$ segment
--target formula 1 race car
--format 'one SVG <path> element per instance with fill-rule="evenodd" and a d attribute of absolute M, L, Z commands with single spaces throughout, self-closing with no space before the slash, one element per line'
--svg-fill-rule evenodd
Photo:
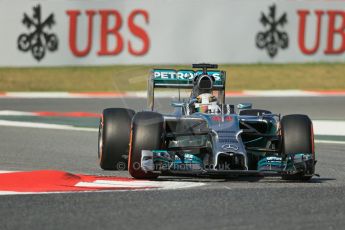
<path fill-rule="evenodd" d="M 192 70 L 153 69 L 148 80 L 148 110 L 135 113 L 132 109 L 118 108 L 107 108 L 103 112 L 99 128 L 99 146 L 98 157 L 101 168 L 107 170 L 117 170 L 127 168 L 131 176 L 138 179 L 153 179 L 161 175 L 207 175 L 226 176 L 251 175 L 277 175 L 287 180 L 309 180 L 314 174 L 316 161 L 314 147 L 313 124 L 307 115 L 295 114 L 282 116 L 263 109 L 253 109 L 251 103 L 242 103 L 237 106 L 225 103 L 226 72 L 217 70 L 218 66 L 211 64 L 194 64 Z M 154 102 L 155 88 L 191 89 L 190 96 L 183 100 L 172 101 L 174 112 L 170 114 L 162 114 L 155 111 Z"/>

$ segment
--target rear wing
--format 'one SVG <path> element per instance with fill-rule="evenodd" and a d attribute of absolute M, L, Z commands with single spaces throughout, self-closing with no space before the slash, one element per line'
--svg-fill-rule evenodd
<path fill-rule="evenodd" d="M 177 88 L 186 89 L 192 89 L 194 85 L 194 78 L 204 73 L 202 70 L 185 70 L 163 69 L 152 69 L 148 81 L 147 100 L 148 98 L 148 108 L 153 111 L 154 103 L 154 88 L 172 88 L 179 89 Z M 207 70 L 207 74 L 214 77 L 213 90 L 219 91 L 220 102 L 224 104 L 225 97 L 226 71 L 214 70 Z"/>

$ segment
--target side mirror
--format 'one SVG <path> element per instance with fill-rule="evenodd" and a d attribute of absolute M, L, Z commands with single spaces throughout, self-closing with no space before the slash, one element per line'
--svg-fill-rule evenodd
<path fill-rule="evenodd" d="M 241 103 L 237 105 L 237 109 L 241 110 L 244 109 L 252 109 L 252 103 Z"/>

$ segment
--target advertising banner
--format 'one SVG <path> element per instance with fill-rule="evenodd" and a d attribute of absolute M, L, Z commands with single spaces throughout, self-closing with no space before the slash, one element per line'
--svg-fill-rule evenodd
<path fill-rule="evenodd" d="M 345 62 L 345 1 L 317 0 L 155 0 L 36 0 L 31 1 L 15 0 L 0 0 L 0 66 L 38 66 L 114 65 L 131 64 L 186 64 L 203 62 L 223 64 L 228 63 L 285 63 L 308 62 Z"/>

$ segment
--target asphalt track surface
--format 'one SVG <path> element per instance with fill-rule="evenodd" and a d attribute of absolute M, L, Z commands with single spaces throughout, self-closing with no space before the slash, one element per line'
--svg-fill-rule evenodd
<path fill-rule="evenodd" d="M 223 179 L 166 177 L 161 180 L 205 182 L 205 186 L 188 189 L 170 190 L 97 192 L 0 196 L 0 229 L 269 229 L 344 229 L 345 223 L 345 145 L 335 144 L 317 144 L 316 149 L 318 157 L 317 172 L 321 177 L 315 177 L 309 183 L 285 182 L 277 178 L 254 178 L 250 177 Z M 28 128 L 0 127 L 0 170 L 24 170 L 53 169 L 85 174 L 129 176 L 127 172 L 106 172 L 99 169 L 96 158 L 97 146 L 97 132 L 70 131 Z M 235 104 L 239 102 L 253 102 L 256 107 L 261 107 L 286 114 L 291 113 L 307 113 L 314 119 L 345 120 L 345 97 L 291 97 L 289 98 L 235 98 L 230 101 Z M 74 111 L 99 112 L 106 107 L 131 107 L 137 110 L 143 109 L 145 100 L 140 99 L 0 99 L 0 110 L 37 111 Z M 162 99 L 157 104 L 167 110 L 166 104 L 168 101 Z"/>

